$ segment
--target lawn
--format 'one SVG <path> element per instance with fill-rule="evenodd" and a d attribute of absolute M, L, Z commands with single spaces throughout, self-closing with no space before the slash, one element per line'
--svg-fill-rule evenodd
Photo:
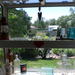
<path fill-rule="evenodd" d="M 56 68 L 57 66 L 57 62 L 63 61 L 60 59 L 31 59 L 29 60 L 21 60 L 21 63 L 26 63 L 27 64 L 27 68 L 38 68 L 45 67 Z M 75 59 L 70 59 L 71 63 L 72 66 Z"/>

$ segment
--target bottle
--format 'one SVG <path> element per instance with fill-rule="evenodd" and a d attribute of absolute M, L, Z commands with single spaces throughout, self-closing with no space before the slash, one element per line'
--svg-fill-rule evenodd
<path fill-rule="evenodd" d="M 1 19 L 1 40 L 9 40 L 9 30 L 8 23 L 6 19 L 7 18 L 3 16 Z"/>
<path fill-rule="evenodd" d="M 16 57 L 14 61 L 14 73 L 19 73 L 20 71 L 20 59 L 18 59 L 18 55 L 16 55 Z"/>
<path fill-rule="evenodd" d="M 10 49 L 9 47 L 8 52 L 6 56 L 6 60 L 7 58 L 9 60 L 9 64 L 11 61 L 13 64 L 13 54 Z"/>
<path fill-rule="evenodd" d="M 0 67 L 0 75 L 3 75 L 2 70 Z"/>
<path fill-rule="evenodd" d="M 10 49 L 9 47 L 8 52 L 6 56 L 6 61 L 8 59 L 10 64 L 12 65 L 12 73 L 14 73 L 14 69 L 13 62 L 13 54 Z"/>
<path fill-rule="evenodd" d="M 12 65 L 10 64 L 8 59 L 6 59 L 5 69 L 6 71 L 6 75 L 11 75 L 12 73 Z"/>

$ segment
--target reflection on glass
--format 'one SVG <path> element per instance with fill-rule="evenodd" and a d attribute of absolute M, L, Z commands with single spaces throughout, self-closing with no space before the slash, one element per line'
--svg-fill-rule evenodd
<path fill-rule="evenodd" d="M 0 4 L 0 20 L 2 16 L 2 6 Z"/>

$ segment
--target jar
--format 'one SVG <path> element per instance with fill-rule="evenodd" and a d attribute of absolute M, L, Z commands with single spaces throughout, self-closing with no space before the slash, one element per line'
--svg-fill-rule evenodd
<path fill-rule="evenodd" d="M 26 63 L 22 64 L 20 66 L 21 73 L 26 73 Z"/>
<path fill-rule="evenodd" d="M 75 28 L 71 27 L 70 29 L 69 27 L 68 38 L 70 38 L 74 39 L 75 37 Z"/>

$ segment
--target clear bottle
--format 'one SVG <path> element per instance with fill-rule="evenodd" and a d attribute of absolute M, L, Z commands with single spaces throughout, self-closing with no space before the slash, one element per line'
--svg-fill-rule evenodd
<path fill-rule="evenodd" d="M 18 59 L 18 55 L 16 55 L 16 57 L 14 61 L 14 73 L 19 73 L 20 71 L 20 59 Z"/>
<path fill-rule="evenodd" d="M 2 70 L 0 67 L 0 75 L 3 75 Z"/>
<path fill-rule="evenodd" d="M 10 64 L 8 59 L 6 59 L 5 69 L 6 71 L 6 75 L 11 75 L 12 73 L 12 65 Z"/>

